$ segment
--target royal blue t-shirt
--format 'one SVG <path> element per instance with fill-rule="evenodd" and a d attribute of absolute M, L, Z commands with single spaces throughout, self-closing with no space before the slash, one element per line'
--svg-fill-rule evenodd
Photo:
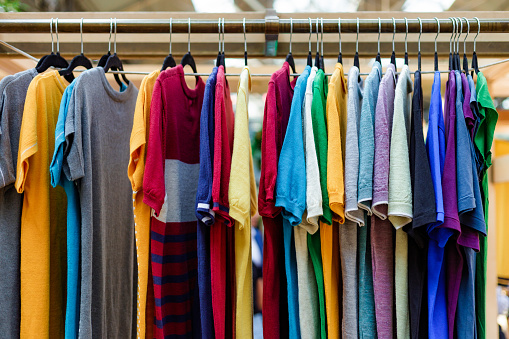
<path fill-rule="evenodd" d="M 63 187 L 67 196 L 67 292 L 66 307 L 65 330 L 65 338 L 76 338 L 78 333 L 79 318 L 80 284 L 79 280 L 80 244 L 80 211 L 79 194 L 76 186 L 73 182 L 68 180 L 66 176 L 62 174 L 62 166 L 64 158 L 64 152 L 66 146 L 64 128 L 70 100 L 72 92 L 77 80 L 71 83 L 64 91 L 61 102 L 55 132 L 55 149 L 50 167 L 51 184 L 54 188 L 58 185 Z"/>
<path fill-rule="evenodd" d="M 214 327 L 212 305 L 210 247 L 210 227 L 214 222 L 214 213 L 212 210 L 212 189 L 213 167 L 214 133 L 214 123 L 215 91 L 217 72 L 218 68 L 214 67 L 206 83 L 200 119 L 200 165 L 199 178 L 196 199 L 196 215 L 198 219 L 197 235 L 198 279 L 199 299 L 201 319 L 201 328 L 202 338 L 214 338 Z"/>
<path fill-rule="evenodd" d="M 448 330 L 446 296 L 446 272 L 444 262 L 444 248 L 439 246 L 438 242 L 439 238 L 448 238 L 450 234 L 447 229 L 437 229 L 435 233 L 438 238 L 430 238 L 428 245 L 428 282 L 427 286 L 428 290 L 428 326 L 429 338 L 442 338 L 447 335 Z M 435 197 L 437 216 L 437 221 L 428 227 L 428 233 L 432 233 L 436 227 L 443 223 L 444 219 L 444 212 L 442 188 L 442 177 L 445 159 L 445 129 L 442 106 L 440 72 L 435 72 L 430 104 L 429 117 L 429 123 L 426 147 L 430 164 L 432 179 L 435 191 Z"/>
<path fill-rule="evenodd" d="M 300 339 L 300 327 L 298 303 L 298 293 L 297 270 L 295 247 L 293 236 L 293 226 L 300 225 L 306 206 L 306 174 L 302 118 L 302 110 L 307 82 L 310 72 L 310 66 L 306 67 L 298 79 L 295 87 L 288 124 L 279 159 L 276 188 L 276 207 L 282 207 L 285 262 L 288 292 L 289 333 L 291 338 Z"/>

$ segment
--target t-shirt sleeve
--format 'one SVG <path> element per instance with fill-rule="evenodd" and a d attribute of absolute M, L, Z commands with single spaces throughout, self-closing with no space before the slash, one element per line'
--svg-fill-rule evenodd
<path fill-rule="evenodd" d="M 160 81 L 157 81 L 154 87 L 150 112 L 150 124 L 146 158 L 146 162 L 143 181 L 143 187 L 144 195 L 143 202 L 154 209 L 156 216 L 158 216 L 164 202 L 165 194 L 164 167 L 165 158 L 164 139 L 164 130 L 165 125 L 163 108 L 162 87 Z"/>
<path fill-rule="evenodd" d="M 55 145 L 54 152 L 50 166 L 51 185 L 55 187 L 59 184 L 63 168 L 63 159 L 65 143 L 65 128 L 64 128 L 66 116 L 69 91 L 66 89 L 62 98 L 59 111 L 58 119 L 55 131 Z"/>
<path fill-rule="evenodd" d="M 146 135 L 145 112 L 149 113 L 150 109 L 150 101 L 146 92 L 146 88 L 147 78 L 145 77 L 141 84 L 136 103 L 132 130 L 130 140 L 130 157 L 128 167 L 128 174 L 132 187 L 133 191 L 137 191 L 142 187 L 145 158 Z"/>
<path fill-rule="evenodd" d="M 340 128 L 340 122 L 337 105 L 337 99 L 335 93 L 335 89 L 333 85 L 329 85 L 328 95 L 326 104 L 328 139 L 327 166 L 327 188 L 329 196 L 329 205 L 331 209 L 337 216 L 339 223 L 344 223 L 345 213 L 345 202 L 343 170 L 343 159 L 341 143 L 342 138 Z"/>
<path fill-rule="evenodd" d="M 65 175 L 69 181 L 75 181 L 85 176 L 84 169 L 83 140 L 82 129 L 82 113 L 84 109 L 85 95 L 86 95 L 81 87 L 75 86 L 70 98 L 64 130 L 65 130 L 66 148 L 64 152 L 64 162 L 63 167 Z"/>
<path fill-rule="evenodd" d="M 17 163 L 17 176 L 15 182 L 15 187 L 19 194 L 23 192 L 25 187 L 30 165 L 30 158 L 38 151 L 37 136 L 37 129 L 38 101 L 39 89 L 37 86 L 37 81 L 32 81 L 27 92 L 22 121 L 20 133 L 19 149 Z M 45 112 L 41 112 L 41 114 L 45 114 Z"/>
<path fill-rule="evenodd" d="M 15 180 L 15 173 L 16 171 L 14 167 L 13 157 L 11 147 L 11 142 L 8 106 L 6 102 L 8 99 L 4 93 L 1 98 L 0 105 L 0 188 L 6 187 L 8 185 L 12 184 Z"/>
<path fill-rule="evenodd" d="M 277 172 L 277 160 L 276 127 L 277 106 L 276 99 L 276 93 L 275 82 L 269 82 L 264 111 L 262 138 L 261 149 L 262 156 L 260 180 L 259 195 L 258 202 L 260 215 L 270 217 L 274 217 L 280 212 L 280 208 L 275 208 L 275 199 Z"/>

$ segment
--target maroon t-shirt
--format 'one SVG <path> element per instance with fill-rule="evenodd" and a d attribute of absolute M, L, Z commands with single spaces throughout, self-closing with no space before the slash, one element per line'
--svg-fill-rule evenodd
<path fill-rule="evenodd" d="M 278 161 L 287 127 L 296 79 L 290 81 L 289 63 L 285 62 L 282 68 L 272 75 L 268 87 L 264 112 L 261 152 L 262 158 L 258 205 L 259 213 L 262 217 L 264 226 L 263 281 L 263 333 L 265 339 L 288 338 L 288 312 L 286 292 L 284 261 L 283 232 L 282 218 L 280 214 L 281 208 L 275 206 L 277 170 Z"/>

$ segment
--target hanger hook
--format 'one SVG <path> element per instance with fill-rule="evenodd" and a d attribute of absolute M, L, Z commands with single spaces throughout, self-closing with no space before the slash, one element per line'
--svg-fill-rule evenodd
<path fill-rule="evenodd" d="M 56 18 L 55 21 L 55 31 L 57 43 L 57 54 L 59 54 L 59 45 L 58 28 L 58 18 Z"/>
<path fill-rule="evenodd" d="M 342 19 L 338 18 L 338 25 L 339 41 L 339 53 L 342 53 L 341 35 L 341 20 Z"/>
<path fill-rule="evenodd" d="M 318 54 L 319 52 L 319 18 L 316 18 L 316 33 L 317 37 L 316 44 L 316 50 Z"/>
<path fill-rule="evenodd" d="M 455 32 L 453 40 L 453 53 L 457 52 L 456 51 L 456 41 L 459 30 L 459 25 L 457 21 L 457 18 L 453 17 L 453 19 L 455 23 Z"/>
<path fill-rule="evenodd" d="M 190 44 L 191 28 L 191 20 L 192 19 L 188 18 L 188 53 L 190 53 Z"/>
<path fill-rule="evenodd" d="M 55 19 L 51 18 L 50 25 L 51 44 L 52 48 L 51 47 L 52 53 L 53 54 L 54 52 L 54 47 L 53 30 L 53 24 L 54 20 Z"/>
<path fill-rule="evenodd" d="M 308 43 L 309 47 L 309 53 L 311 53 L 311 45 L 312 29 L 312 22 L 311 18 L 308 18 L 309 22 L 310 31 Z"/>
<path fill-rule="evenodd" d="M 392 49 L 394 53 L 395 50 L 395 40 L 396 28 L 396 24 L 395 19 L 396 18 L 392 17 L 393 25 L 393 32 L 392 45 Z"/>
<path fill-rule="evenodd" d="M 436 20 L 438 28 L 437 29 L 437 33 L 435 39 L 435 53 L 437 53 L 437 39 L 440 33 L 440 22 L 438 18 L 436 17 L 433 18 Z"/>
<path fill-rule="evenodd" d="M 225 49 L 225 19 L 223 16 L 222 21 L 222 52 L 224 55 Z"/>
<path fill-rule="evenodd" d="M 108 48 L 108 52 L 111 52 L 111 39 L 113 28 L 113 18 L 110 18 L 110 30 L 109 39 Z"/>
<path fill-rule="evenodd" d="M 475 53 L 476 51 L 476 40 L 480 32 L 480 21 L 478 17 L 474 17 L 474 18 L 477 22 L 477 24 L 478 28 L 477 33 L 474 39 L 474 47 L 473 49 Z"/>
<path fill-rule="evenodd" d="M 452 39 L 454 35 L 455 31 L 455 22 L 452 17 L 449 17 L 449 18 L 451 21 L 453 26 L 452 33 L 450 39 L 450 54 L 452 54 Z"/>
<path fill-rule="evenodd" d="M 290 18 L 290 33 L 289 50 L 289 54 L 293 53 L 292 52 L 292 44 L 293 28 L 293 18 Z"/>
<path fill-rule="evenodd" d="M 356 43 L 356 53 L 358 53 L 358 45 L 359 29 L 359 19 L 357 16 L 357 28 Z"/>
<path fill-rule="evenodd" d="M 422 21 L 420 17 L 416 18 L 418 19 L 420 27 L 419 35 L 418 40 L 418 51 L 420 54 L 421 50 L 421 46 L 420 41 L 421 43 L 422 27 Z"/>
<path fill-rule="evenodd" d="M 219 34 L 218 41 L 219 45 L 218 48 L 218 52 L 221 53 L 221 18 L 218 18 L 218 36 Z"/>
<path fill-rule="evenodd" d="M 380 45 L 381 29 L 381 19 L 382 18 L 378 17 L 378 26 L 379 30 L 378 35 L 378 54 L 380 54 Z"/>
<path fill-rule="evenodd" d="M 466 35 L 464 39 L 464 54 L 466 54 L 466 40 L 468 36 L 470 31 L 470 27 L 469 20 L 465 17 L 462 18 L 463 20 L 464 18 L 467 24 L 467 30 Z"/>
<path fill-rule="evenodd" d="M 321 23 L 321 54 L 323 58 L 323 18 L 320 19 Z"/>
<path fill-rule="evenodd" d="M 114 26 L 114 54 L 116 54 L 117 41 L 116 36 L 117 38 L 117 18 L 114 18 L 115 25 Z"/>
<path fill-rule="evenodd" d="M 409 53 L 407 51 L 407 44 L 408 28 L 408 19 L 406 17 L 404 18 L 405 22 L 406 31 L 405 36 L 405 54 Z M 421 27 L 421 33 L 422 31 L 422 25 Z"/>
<path fill-rule="evenodd" d="M 171 17 L 169 23 L 169 27 L 170 31 L 169 29 L 170 34 L 169 41 L 169 53 L 171 56 L 172 52 L 172 19 Z"/>
<path fill-rule="evenodd" d="M 83 55 L 84 51 L 83 53 L 83 18 L 81 18 L 80 24 L 80 28 L 81 44 L 81 54 Z"/>
<path fill-rule="evenodd" d="M 243 26 L 244 42 L 245 51 L 247 54 L 247 48 L 246 31 L 246 24 L 245 26 L 246 20 L 244 16 L 243 21 Z"/>
<path fill-rule="evenodd" d="M 458 17 L 457 19 L 459 22 L 460 28 L 458 36 L 458 39 L 456 43 L 457 45 L 456 49 L 456 53 L 458 53 L 459 55 L 460 49 L 460 38 L 462 33 L 463 35 L 463 20 L 460 20 L 462 19 Z"/>

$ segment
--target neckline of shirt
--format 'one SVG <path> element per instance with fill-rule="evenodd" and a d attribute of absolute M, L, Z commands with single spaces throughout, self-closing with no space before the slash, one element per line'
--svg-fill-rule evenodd
<path fill-rule="evenodd" d="M 103 67 L 98 67 L 91 69 L 86 72 L 97 72 L 99 75 L 104 88 L 110 97 L 116 101 L 123 101 L 128 100 L 132 95 L 131 91 L 132 93 L 134 86 L 131 80 L 129 84 L 125 90 L 121 92 L 116 90 L 111 86 L 106 77 Z"/>

